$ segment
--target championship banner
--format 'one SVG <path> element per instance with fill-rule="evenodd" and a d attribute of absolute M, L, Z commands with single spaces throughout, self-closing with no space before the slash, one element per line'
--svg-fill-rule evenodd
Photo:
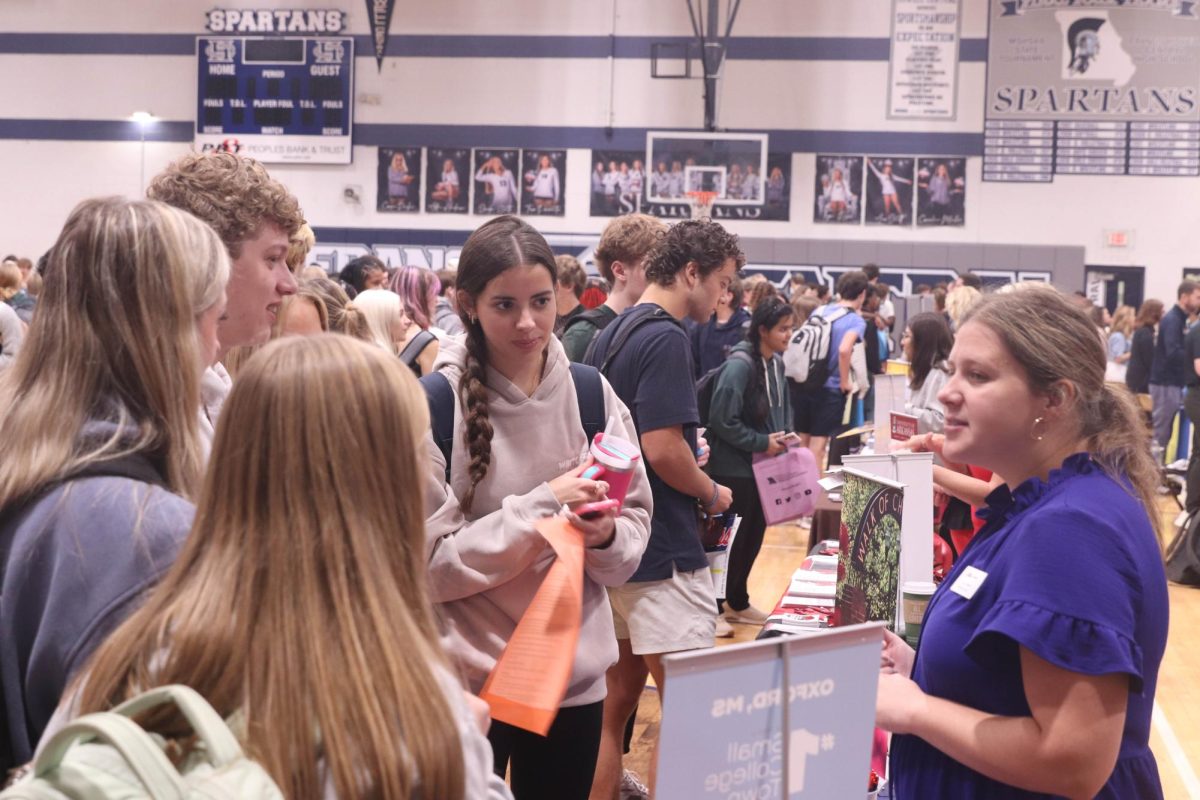
<path fill-rule="evenodd" d="M 390 26 L 395 0 L 366 0 L 367 15 L 371 26 L 371 37 L 377 63 L 378 70 L 382 72 L 382 63 L 385 55 Z"/>
<path fill-rule="evenodd" d="M 1189 0 L 991 0 L 985 129 L 984 180 L 1047 182 L 1056 174 L 1131 175 L 1200 175 L 1200 21 L 1193 1 Z"/>

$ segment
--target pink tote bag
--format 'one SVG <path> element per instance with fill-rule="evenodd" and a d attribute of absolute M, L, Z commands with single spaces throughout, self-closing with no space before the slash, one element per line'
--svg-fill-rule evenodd
<path fill-rule="evenodd" d="M 774 456 L 758 453 L 753 455 L 753 471 L 767 525 L 774 525 L 812 514 L 819 496 L 820 489 L 817 482 L 820 476 L 812 453 L 808 448 L 798 445 L 791 445 L 784 452 Z"/>

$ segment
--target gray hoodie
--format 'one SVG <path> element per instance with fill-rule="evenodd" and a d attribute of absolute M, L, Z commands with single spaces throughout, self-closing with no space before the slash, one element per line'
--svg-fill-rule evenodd
<path fill-rule="evenodd" d="M 194 512 L 192 504 L 160 487 L 121 477 L 91 477 L 74 480 L 55 489 L 28 508 L 9 540 L 0 544 L 8 552 L 0 608 L 0 668 L 9 734 L 16 764 L 27 760 L 75 671 L 84 664 L 97 645 L 142 602 L 144 592 L 155 584 L 170 566 L 190 529 Z"/>
<path fill-rule="evenodd" d="M 450 485 L 445 483 L 445 461 L 431 434 L 425 437 L 429 456 L 424 484 L 426 527 L 432 598 L 448 629 L 442 643 L 462 667 L 471 690 L 478 694 L 553 561 L 553 550 L 533 526 L 538 520 L 559 514 L 561 507 L 547 483 L 583 462 L 588 448 L 566 357 L 558 340 L 550 337 L 543 380 L 530 398 L 495 370 L 488 367 L 489 418 L 493 428 L 491 469 L 477 488 L 471 515 L 465 518 L 459 509 L 459 498 L 469 485 L 469 454 L 462 442 L 462 410 L 456 402 Z M 606 587 L 622 585 L 636 570 L 649 537 L 652 499 L 641 459 L 617 521 L 615 539 L 607 548 L 586 550 L 581 633 L 563 707 L 600 702 L 606 695 L 605 672 L 617 659 L 617 647 Z M 457 395 L 465 359 L 465 347 L 457 338 L 444 339 L 434 368 L 443 372 Z M 611 432 L 636 444 L 638 440 L 629 411 L 604 380 L 606 414 L 615 418 Z"/>

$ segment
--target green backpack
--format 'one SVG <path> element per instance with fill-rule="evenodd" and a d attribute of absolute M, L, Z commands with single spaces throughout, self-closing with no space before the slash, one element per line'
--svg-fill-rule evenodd
<path fill-rule="evenodd" d="M 140 800 L 144 798 L 156 800 L 283 800 L 284 795 L 261 766 L 245 756 L 234 734 L 213 708 L 197 692 L 185 686 L 175 685 L 150 690 L 108 712 L 88 714 L 68 723 L 43 746 L 26 774 L 0 794 L 0 800 Z M 164 754 L 165 739 L 142 729 L 130 718 L 167 702 L 174 704 L 188 721 L 197 738 L 197 746 L 178 768 Z"/>

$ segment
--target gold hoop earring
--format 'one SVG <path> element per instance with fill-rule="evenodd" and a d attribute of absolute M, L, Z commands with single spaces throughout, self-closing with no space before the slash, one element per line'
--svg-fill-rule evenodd
<path fill-rule="evenodd" d="M 1044 438 L 1044 434 L 1037 434 L 1037 426 L 1045 421 L 1043 417 L 1037 417 L 1034 421 L 1031 427 L 1031 437 L 1036 441 L 1042 441 Z"/>

